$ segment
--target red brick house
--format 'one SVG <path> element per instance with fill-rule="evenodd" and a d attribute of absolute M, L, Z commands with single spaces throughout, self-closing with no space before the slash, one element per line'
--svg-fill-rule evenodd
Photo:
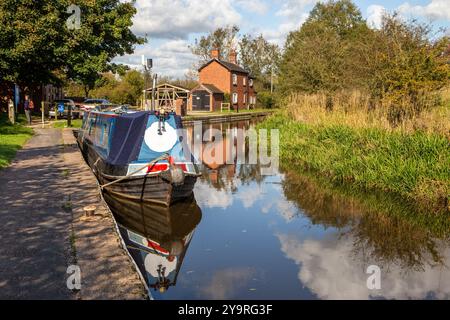
<path fill-rule="evenodd" d="M 189 110 L 194 111 L 218 111 L 225 99 L 225 94 L 229 95 L 230 103 L 232 108 L 241 110 L 253 107 L 256 103 L 256 92 L 253 85 L 254 78 L 247 71 L 237 64 L 237 56 L 236 51 L 232 50 L 229 57 L 229 61 L 219 60 L 219 50 L 212 50 L 211 55 L 212 59 L 199 68 L 199 85 L 191 90 L 191 96 L 189 106 Z"/>

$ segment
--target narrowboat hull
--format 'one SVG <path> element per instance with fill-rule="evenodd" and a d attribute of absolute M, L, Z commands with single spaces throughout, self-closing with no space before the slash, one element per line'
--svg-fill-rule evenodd
<path fill-rule="evenodd" d="M 137 202 L 141 201 L 168 206 L 192 196 L 194 187 L 197 179 L 197 175 L 186 175 L 183 184 L 179 185 L 175 185 L 163 178 L 160 174 L 135 176 L 131 176 L 115 183 L 113 182 L 123 178 L 126 174 L 127 170 L 126 166 L 108 166 L 88 141 L 81 141 L 77 138 L 78 144 L 83 155 L 87 163 L 91 168 L 98 181 L 101 186 L 113 183 L 103 188 L 103 193 L 115 197 L 125 198 Z"/>
<path fill-rule="evenodd" d="M 161 159 L 162 152 L 158 153 L 148 149 L 147 141 L 143 138 L 152 119 L 147 120 L 155 115 L 143 113 L 136 115 L 135 119 L 130 116 L 129 123 L 122 123 L 120 118 L 111 114 L 89 113 L 85 117 L 82 128 L 76 135 L 78 144 L 83 156 L 95 175 L 104 194 L 134 201 L 169 206 L 193 195 L 193 189 L 199 174 L 196 165 L 182 157 L 175 158 L 171 156 L 170 152 L 166 152 L 167 159 Z M 179 176 L 181 167 L 184 167 L 181 174 L 181 181 L 171 181 L 173 168 L 178 169 Z M 165 167 L 154 171 L 154 162 L 158 160 L 157 165 Z M 164 139 L 164 136 L 155 135 L 154 139 Z M 117 133 L 117 127 L 121 127 L 122 133 Z M 173 128 L 179 126 L 172 121 Z M 173 163 L 168 159 L 172 157 Z"/>

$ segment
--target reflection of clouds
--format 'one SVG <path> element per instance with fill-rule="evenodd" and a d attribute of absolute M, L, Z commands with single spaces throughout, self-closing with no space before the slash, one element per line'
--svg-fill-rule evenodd
<path fill-rule="evenodd" d="M 281 244 L 281 249 L 289 259 L 294 260 L 296 264 L 301 266 L 298 276 L 301 282 L 320 298 L 327 299 L 367 299 L 371 297 L 378 297 L 402 299 L 422 299 L 427 297 L 431 292 L 435 292 L 435 297 L 441 299 L 450 299 L 450 248 L 446 248 L 443 252 L 445 266 L 431 266 L 425 263 L 423 271 L 410 271 L 406 272 L 397 265 L 391 265 L 387 268 L 383 268 L 383 264 L 376 261 L 368 261 L 364 264 L 357 262 L 353 255 L 353 238 L 349 237 L 339 239 L 335 238 L 324 239 L 320 241 L 311 239 L 301 242 L 296 236 L 284 234 L 277 234 Z M 381 277 L 381 290 L 369 290 L 365 284 L 369 275 L 365 273 L 365 269 L 372 264 L 378 265 L 382 268 Z"/>
<path fill-rule="evenodd" d="M 297 216 L 299 211 L 295 204 L 285 198 L 281 185 L 278 183 L 265 183 L 259 184 L 254 182 L 248 183 L 243 182 L 239 177 L 234 177 L 233 182 L 225 180 L 221 190 L 215 188 L 205 181 L 198 180 L 194 190 L 196 199 L 200 206 L 204 208 L 219 208 L 226 209 L 232 206 L 235 201 L 239 201 L 243 207 L 246 209 L 259 207 L 262 213 L 269 213 L 272 209 L 283 218 L 286 222 L 290 222 Z M 236 188 L 240 192 L 235 192 Z"/>
<path fill-rule="evenodd" d="M 285 220 L 287 222 L 291 221 L 293 218 L 297 216 L 298 212 L 298 210 L 296 206 L 291 202 L 287 200 L 283 197 L 283 198 L 278 200 L 276 203 L 277 208 L 278 212 Z"/>
<path fill-rule="evenodd" d="M 246 286 L 248 282 L 254 274 L 254 269 L 248 268 L 240 267 L 242 268 L 230 268 L 217 271 L 213 274 L 210 282 L 203 287 L 201 289 L 202 298 L 207 299 L 220 300 L 229 299 L 233 298 L 236 293 L 236 291 Z"/>
<path fill-rule="evenodd" d="M 255 183 L 248 184 L 243 184 L 239 178 L 235 178 L 232 185 L 228 182 L 220 191 L 203 181 L 197 180 L 194 191 L 197 202 L 202 206 L 210 208 L 218 207 L 224 209 L 232 205 L 235 199 L 241 201 L 243 208 L 250 208 L 255 205 L 259 201 L 263 199 L 265 191 L 264 187 Z M 233 192 L 232 187 L 239 189 L 239 192 L 235 193 Z"/>
<path fill-rule="evenodd" d="M 255 184 L 251 187 L 244 188 L 243 191 L 236 194 L 236 198 L 240 200 L 241 201 L 244 208 L 249 208 L 253 206 L 257 201 L 263 199 L 264 192 L 264 188 L 260 185 Z"/>
<path fill-rule="evenodd" d="M 206 207 L 210 208 L 217 207 L 225 209 L 233 204 L 233 196 L 229 191 L 225 190 L 218 190 L 210 186 L 206 183 L 202 181 L 197 181 L 195 185 L 194 191 L 197 202 L 200 206 Z"/>

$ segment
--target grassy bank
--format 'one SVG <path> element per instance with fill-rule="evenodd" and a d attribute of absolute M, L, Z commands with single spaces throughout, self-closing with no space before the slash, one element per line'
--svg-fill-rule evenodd
<path fill-rule="evenodd" d="M 450 190 L 450 167 L 449 142 L 444 129 L 448 124 L 448 118 L 442 118 L 438 115 L 423 114 L 424 119 L 416 119 L 395 128 L 386 125 L 385 120 L 370 113 L 335 109 L 332 113 L 320 109 L 312 111 L 309 107 L 292 102 L 285 111 L 267 119 L 260 127 L 280 129 L 280 154 L 282 162 L 319 173 L 335 184 L 345 184 L 367 191 L 373 190 L 391 193 L 413 201 L 432 213 L 448 212 L 448 206 Z M 448 104 L 439 109 L 434 110 L 437 114 L 448 113 Z M 437 120 L 433 123 L 423 120 L 432 118 Z M 418 123 L 427 123 L 427 127 L 419 127 Z"/>
<path fill-rule="evenodd" d="M 0 169 L 8 166 L 11 161 L 15 156 L 17 150 L 21 148 L 25 143 L 32 135 L 33 133 L 32 129 L 24 126 L 25 120 L 20 116 L 17 124 L 11 125 L 8 121 L 7 115 L 3 114 L 0 114 Z"/>
<path fill-rule="evenodd" d="M 67 120 L 59 120 L 54 122 L 53 121 L 52 126 L 54 128 L 66 128 L 67 126 Z M 81 128 L 82 123 L 82 119 L 73 119 L 71 122 L 71 127 L 74 128 Z"/>

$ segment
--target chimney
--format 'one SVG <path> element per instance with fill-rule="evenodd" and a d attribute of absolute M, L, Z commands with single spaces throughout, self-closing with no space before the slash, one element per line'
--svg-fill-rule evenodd
<path fill-rule="evenodd" d="M 219 59 L 220 55 L 220 53 L 219 49 L 212 49 L 211 52 L 211 59 Z"/>
<path fill-rule="evenodd" d="M 237 64 L 237 52 L 233 49 L 231 49 L 229 55 L 229 62 L 235 64 Z"/>

